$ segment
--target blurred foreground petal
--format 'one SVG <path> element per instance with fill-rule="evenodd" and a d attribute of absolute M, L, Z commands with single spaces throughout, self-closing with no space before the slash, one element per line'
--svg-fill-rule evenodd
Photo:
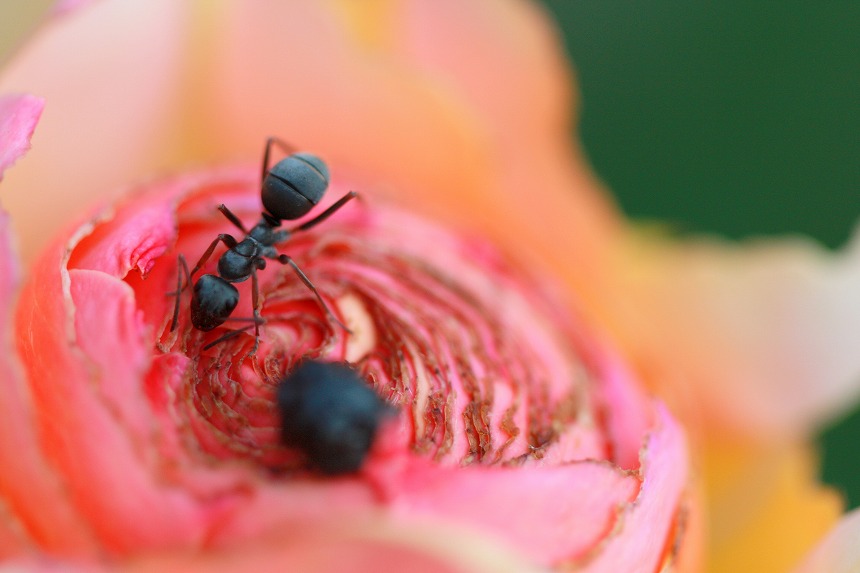
<path fill-rule="evenodd" d="M 428 215 L 480 231 L 528 261 L 538 260 L 576 286 L 583 287 L 619 221 L 612 205 L 570 142 L 572 84 L 561 46 L 544 14 L 531 3 L 515 1 L 370 2 L 352 10 L 349 2 L 312 3 L 286 2 L 275 4 L 253 0 L 229 5 L 222 19 L 225 31 L 213 40 L 219 50 L 206 54 L 220 88 L 214 91 L 202 80 L 195 83 L 212 98 L 196 97 L 212 110 L 199 128 L 210 128 L 214 117 L 232 136 L 209 139 L 215 145 L 255 150 L 263 134 L 287 134 L 296 144 L 315 150 L 384 191 L 394 189 L 399 202 Z"/>
<path fill-rule="evenodd" d="M 33 38 L 0 73 L 0 93 L 29 92 L 48 100 L 35 147 L 26 164 L 15 170 L 4 186 L 0 198 L 11 214 L 20 241 L 23 261 L 27 264 L 48 240 L 51 232 L 98 198 L 105 198 L 125 184 L 162 169 L 165 142 L 169 142 L 178 97 L 179 71 L 184 60 L 179 50 L 183 40 L 183 6 L 167 0 L 94 1 L 91 6 L 66 12 L 43 25 Z"/>
<path fill-rule="evenodd" d="M 860 243 L 859 233 L 845 249 L 834 255 L 804 239 L 751 242 L 742 246 L 706 240 L 673 243 L 641 237 L 626 247 L 619 269 L 621 291 L 628 300 L 614 306 L 615 322 L 638 357 L 644 370 L 671 372 L 671 384 L 658 389 L 671 395 L 686 387 L 694 395 L 708 426 L 736 434 L 766 438 L 795 438 L 807 435 L 828 419 L 850 407 L 860 392 Z M 659 333 L 658 337 L 647 337 L 648 332 Z"/>
<path fill-rule="evenodd" d="M 50 464 L 43 455 L 39 436 L 34 425 L 33 403 L 15 347 L 16 338 L 12 326 L 21 273 L 18 257 L 14 249 L 8 214 L 0 210 L 0 460 L 14 460 L 14 463 L 3 463 L 0 473 L 0 559 L 36 545 L 77 555 L 88 554 L 92 547 L 89 531 L 79 524 L 76 511 L 72 506 Z M 30 139 L 42 110 L 42 101 L 30 95 L 0 97 L 0 175 L 27 151 Z"/>
<path fill-rule="evenodd" d="M 535 573 L 539 570 L 505 547 L 495 544 L 469 530 L 461 530 L 448 524 L 443 527 L 431 524 L 405 526 L 380 520 L 368 522 L 331 524 L 326 527 L 290 531 L 287 535 L 252 541 L 241 546 L 194 555 L 171 554 L 138 560 L 121 569 L 129 573 L 162 572 L 204 572 L 225 573 L 251 571 L 312 571 L 316 573 L 364 573 L 372 571 L 406 571 L 418 573 Z"/>
<path fill-rule="evenodd" d="M 0 181 L 2 181 L 4 172 L 30 149 L 30 140 L 41 115 L 44 104 L 43 100 L 29 95 L 9 95 L 0 97 Z"/>
<path fill-rule="evenodd" d="M 705 450 L 705 472 L 710 512 L 709 553 L 709 570 L 713 573 L 729 573 L 739 571 L 754 571 L 758 573 L 781 573 L 799 561 L 821 538 L 838 519 L 842 509 L 842 502 L 839 495 L 819 483 L 817 477 L 818 462 L 809 447 L 800 445 L 756 447 L 741 443 L 709 443 Z"/>

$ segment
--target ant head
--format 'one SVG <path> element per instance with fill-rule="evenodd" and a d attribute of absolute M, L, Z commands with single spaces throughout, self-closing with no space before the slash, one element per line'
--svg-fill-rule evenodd
<path fill-rule="evenodd" d="M 320 201 L 329 184 L 329 170 L 321 159 L 313 155 L 305 153 L 296 153 L 285 158 L 272 167 L 266 175 L 262 185 L 261 196 L 264 208 L 274 217 L 280 220 L 289 220 L 296 219 L 306 214 Z"/>

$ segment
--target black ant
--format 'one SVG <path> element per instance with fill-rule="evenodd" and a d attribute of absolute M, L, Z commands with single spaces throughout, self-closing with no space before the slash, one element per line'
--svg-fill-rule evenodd
<path fill-rule="evenodd" d="M 311 466 L 327 475 L 341 475 L 359 471 L 372 445 L 383 419 L 396 411 L 372 389 L 360 374 L 344 363 L 329 363 L 312 360 L 304 360 L 278 383 L 276 401 L 281 420 L 281 438 L 284 445 L 301 450 Z"/>
<path fill-rule="evenodd" d="M 310 154 L 292 152 L 292 148 L 277 138 L 269 137 L 266 141 L 261 174 L 261 197 L 264 209 L 260 220 L 249 232 L 240 221 L 223 203 L 216 208 L 245 235 L 240 242 L 229 234 L 218 234 L 190 272 L 183 254 L 178 257 L 181 269 L 186 277 L 186 283 L 182 285 L 182 274 L 178 271 L 175 305 L 170 331 L 177 329 L 181 293 L 191 282 L 193 277 L 208 261 L 220 241 L 228 248 L 218 259 L 217 274 L 204 274 L 194 284 L 191 305 L 191 321 L 196 330 L 209 331 L 229 320 L 251 321 L 255 330 L 255 352 L 259 343 L 259 326 L 262 322 L 257 271 L 266 268 L 266 259 L 271 259 L 291 267 L 304 284 L 310 289 L 325 312 L 348 333 L 348 328 L 332 313 L 309 278 L 288 255 L 278 253 L 274 246 L 289 240 L 293 233 L 305 231 L 324 221 L 358 194 L 354 191 L 350 191 L 322 213 L 302 224 L 288 230 L 279 228 L 283 220 L 294 220 L 310 212 L 321 199 L 329 185 L 329 171 L 322 159 Z M 239 293 L 234 284 L 251 278 L 254 318 L 229 318 L 239 301 Z M 269 169 L 270 150 L 274 143 L 289 155 Z M 204 350 L 251 327 L 251 326 L 230 332 L 206 346 Z"/>

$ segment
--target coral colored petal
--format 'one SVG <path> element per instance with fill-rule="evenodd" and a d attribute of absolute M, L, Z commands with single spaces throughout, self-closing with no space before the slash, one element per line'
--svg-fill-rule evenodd
<path fill-rule="evenodd" d="M 860 545 L 858 541 L 860 537 L 860 510 L 855 510 L 844 517 L 831 531 L 827 536 L 793 573 L 856 573 L 860 568 Z"/>
<path fill-rule="evenodd" d="M 4 172 L 30 149 L 30 140 L 41 115 L 44 104 L 42 99 L 28 95 L 0 96 L 0 180 L 2 180 Z"/>
<path fill-rule="evenodd" d="M 683 375 L 683 384 L 706 408 L 707 420 L 724 429 L 772 436 L 802 436 L 854 402 L 860 389 L 857 383 L 860 370 L 860 260 L 860 232 L 840 254 L 829 253 L 805 241 L 764 241 L 741 246 L 701 241 L 678 244 L 642 241 L 628 252 L 621 265 L 626 300 L 612 303 L 631 346 L 639 349 L 643 362 L 660 363 L 665 369 Z M 660 331 L 659 341 L 648 332 Z"/>
<path fill-rule="evenodd" d="M 799 560 L 828 530 L 838 519 L 843 505 L 837 493 L 820 485 L 817 478 L 817 460 L 807 447 L 770 445 L 757 448 L 737 444 L 709 443 L 706 449 L 704 473 L 706 479 L 708 503 L 710 509 L 709 540 L 711 570 L 715 573 L 726 573 L 743 570 L 779 573 L 785 571 Z M 825 567 L 819 571 L 831 571 Z"/>
<path fill-rule="evenodd" d="M 475 132 L 471 112 L 448 94 L 439 91 L 414 67 L 385 50 L 367 49 L 352 32 L 341 11 L 326 3 L 290 2 L 273 3 L 252 1 L 229 5 L 221 16 L 223 27 L 197 69 L 211 71 L 213 77 L 197 83 L 209 93 L 209 99 L 199 97 L 194 100 L 213 104 L 201 127 L 212 129 L 216 117 L 224 137 L 210 138 L 216 145 L 229 145 L 228 150 L 258 160 L 265 135 L 278 135 L 294 145 L 321 153 L 332 165 L 334 171 L 343 172 L 345 167 L 374 176 L 374 180 L 423 193 L 425 206 L 441 214 L 445 211 L 425 200 L 440 189 L 456 187 L 468 193 L 467 202 L 486 188 L 489 159 L 480 134 Z"/>
<path fill-rule="evenodd" d="M 179 92 L 184 36 L 182 29 L 183 4 L 164 0 L 134 0 L 126 2 L 96 2 L 48 21 L 0 74 L 0 92 L 26 91 L 44 97 L 48 103 L 36 144 L 26 163 L 10 175 L 0 196 L 11 214 L 21 240 L 22 258 L 28 263 L 46 243 L 50 233 L 96 199 L 107 197 L 122 185 L 163 169 L 166 143 L 176 138 L 169 132 L 177 124 L 173 115 Z"/>
<path fill-rule="evenodd" d="M 8 214 L 0 210 L 0 372 L 4 373 L 0 381 L 0 450 L 0 496 L 4 507 L 0 514 L 0 529 L 11 528 L 10 535 L 2 535 L 5 539 L 0 548 L 0 556 L 14 550 L 18 543 L 36 542 L 49 549 L 88 555 L 94 550 L 91 533 L 79 523 L 79 519 L 52 466 L 42 457 L 40 440 L 35 425 L 32 400 L 25 376 L 17 355 L 12 329 L 13 311 L 18 293 L 20 274 L 18 257 L 13 247 Z M 0 172 L 8 167 L 26 151 L 42 107 L 42 100 L 29 96 L 7 96 L 0 100 Z"/>
<path fill-rule="evenodd" d="M 74 504 L 110 550 L 119 553 L 141 547 L 170 547 L 199 543 L 201 516 L 188 494 L 161 482 L 149 435 L 134 436 L 147 421 L 134 414 L 135 400 L 142 400 L 133 389 L 142 387 L 140 367 L 140 333 L 133 305 L 129 304 L 129 288 L 121 282 L 94 271 L 64 271 L 64 258 L 85 231 L 86 227 L 68 244 L 50 249 L 35 268 L 33 280 L 22 293 L 17 328 L 29 335 L 18 340 L 23 364 L 31 380 L 38 382 L 32 390 L 46 450 L 67 481 L 67 488 Z M 74 321 L 98 310 L 90 304 L 100 304 L 105 313 L 96 323 L 105 331 L 97 333 L 89 332 L 83 348 L 74 331 Z M 125 372 L 109 367 L 115 351 L 132 359 Z M 89 304 L 81 304 L 80 313 L 75 307 L 87 292 L 95 292 Z M 124 397 L 116 394 L 117 388 L 129 393 Z M 96 352 L 88 358 L 82 349 Z M 46 349 L 50 349 L 50 360 L 45 359 Z"/>
<path fill-rule="evenodd" d="M 432 200 L 446 204 L 450 211 L 466 213 L 468 223 L 477 220 L 480 226 L 508 249 L 537 256 L 580 289 L 599 250 L 619 220 L 609 198 L 592 177 L 578 150 L 570 147 L 572 80 L 560 41 L 548 18 L 533 3 L 517 2 L 443 0 L 434 2 L 410 0 L 400 3 L 395 11 L 402 15 L 392 32 L 398 42 L 392 54 L 399 58 L 401 50 L 433 88 L 457 100 L 470 114 L 481 139 L 489 148 L 492 190 L 472 204 L 463 202 L 463 187 L 456 185 L 435 189 Z"/>

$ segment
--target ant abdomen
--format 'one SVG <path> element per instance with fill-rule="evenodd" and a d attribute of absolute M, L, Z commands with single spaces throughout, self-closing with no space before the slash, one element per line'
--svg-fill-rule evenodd
<path fill-rule="evenodd" d="M 266 175 L 262 184 L 261 197 L 263 205 L 268 212 L 277 219 L 288 220 L 296 219 L 308 213 L 322 198 L 329 184 L 329 175 L 328 168 L 322 160 L 314 155 L 306 153 L 295 153 L 285 158 L 272 167 Z"/>
<path fill-rule="evenodd" d="M 206 274 L 201 276 L 194 285 L 191 303 L 191 320 L 194 327 L 202 331 L 209 331 L 223 324 L 237 306 L 239 299 L 239 293 L 235 286 L 215 275 Z"/>

